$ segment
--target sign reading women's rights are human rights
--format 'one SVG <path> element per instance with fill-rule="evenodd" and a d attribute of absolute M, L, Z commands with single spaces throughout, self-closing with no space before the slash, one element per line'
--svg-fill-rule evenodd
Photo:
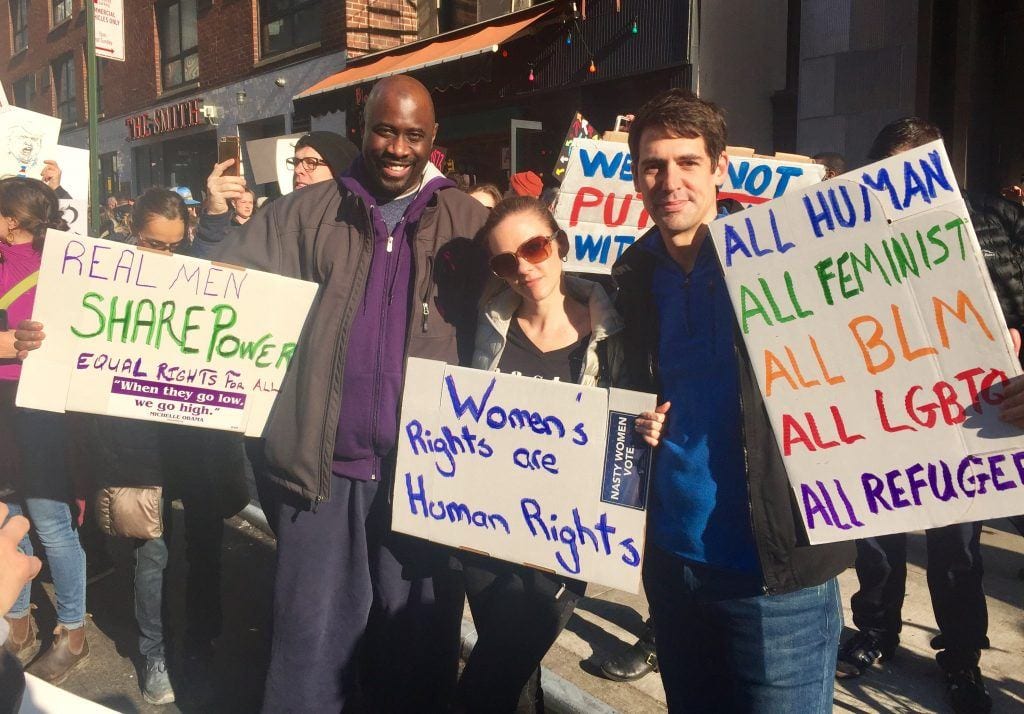
<path fill-rule="evenodd" d="M 636 414 L 654 408 L 655 395 L 612 389 L 602 389 L 451 366 L 440 362 L 409 358 L 406 371 L 393 498 L 392 528 L 400 532 L 574 578 L 635 592 L 639 590 L 651 450 L 635 431 Z"/>
<path fill-rule="evenodd" d="M 811 543 L 831 542 L 1024 513 L 1024 434 L 997 417 L 1003 382 L 1021 371 L 969 217 L 941 142 L 934 142 L 713 222 L 711 231 L 737 316 Z"/>
<path fill-rule="evenodd" d="M 259 437 L 291 359 L 316 288 L 316 284 L 191 258 L 140 249 L 134 246 L 52 230 L 47 232 L 32 318 L 43 323 L 47 338 L 23 364 L 17 399 L 18 406 L 59 412 L 76 411 L 241 432 Z"/>

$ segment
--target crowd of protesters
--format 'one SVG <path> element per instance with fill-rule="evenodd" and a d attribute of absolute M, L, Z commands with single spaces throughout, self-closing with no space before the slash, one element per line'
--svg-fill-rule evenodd
<path fill-rule="evenodd" d="M 185 658 L 208 661 L 221 631 L 220 559 L 223 522 L 247 504 L 246 460 L 254 472 L 260 502 L 277 539 L 271 653 L 263 700 L 264 712 L 533 712 L 545 709 L 540 664 L 587 588 L 582 581 L 397 534 L 390 529 L 390 499 L 404 370 L 408 356 L 590 386 L 632 388 L 658 394 L 658 408 L 640 415 L 636 429 L 656 450 L 643 577 L 653 614 L 639 643 L 601 665 L 607 677 L 625 681 L 661 671 L 670 712 L 831 712 L 835 677 L 859 676 L 898 647 L 906 563 L 905 535 L 808 546 L 748 356 L 731 325 L 735 318 L 706 225 L 743 207 L 716 195 L 727 173 L 725 118 L 718 107 L 679 89 L 659 94 L 637 111 L 629 131 L 634 183 L 655 226 L 614 263 L 612 289 L 562 270 L 570 244 L 550 212 L 552 195 L 536 172 L 513 174 L 506 192 L 491 183 L 460 187 L 428 161 L 437 129 L 431 94 L 412 77 L 394 76 L 379 81 L 366 100 L 361 148 L 331 132 L 310 132 L 295 145 L 292 193 L 261 206 L 229 159 L 213 166 L 202 203 L 186 187 L 152 188 L 135 199 L 112 195 L 103 206 L 100 236 L 153 251 L 197 256 L 320 284 L 263 438 L 106 416 L 53 414 L 14 406 L 21 364 L 45 338 L 45 326 L 30 319 L 46 230 L 65 229 L 52 180 L 0 178 L 0 415 L 0 641 L 0 711 L 15 711 L 22 687 L 21 668 L 58 685 L 89 657 L 86 621 L 86 561 L 76 500 L 84 494 L 101 533 L 131 540 L 142 695 L 153 705 L 175 701 L 165 648 L 163 591 L 171 501 L 182 501 L 187 555 Z M 940 632 L 934 643 L 956 712 L 988 712 L 992 706 L 978 664 L 988 642 L 978 523 L 929 530 L 928 582 Z M 1022 207 L 997 197 L 968 196 L 969 206 L 1009 328 L 1024 324 Z M 28 532 L 40 543 L 53 580 L 58 625 L 51 638 L 38 635 L 28 585 L 39 570 Z M 910 117 L 882 128 L 871 154 L 877 160 L 942 137 L 931 123 Z M 837 575 L 855 562 L 861 588 L 852 601 L 857 634 L 841 646 L 842 610 Z M 1006 421 L 1024 429 L 1024 380 L 1006 384 L 1001 411 Z M 480 639 L 460 670 L 460 625 L 467 598 Z M 846 170 L 841 155 L 823 153 L 830 177 Z"/>

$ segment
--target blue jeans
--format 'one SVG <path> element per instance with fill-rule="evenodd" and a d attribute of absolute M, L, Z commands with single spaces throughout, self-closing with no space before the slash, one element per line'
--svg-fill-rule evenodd
<path fill-rule="evenodd" d="M 81 627 L 85 621 L 86 569 L 85 555 L 74 526 L 69 502 L 72 497 L 71 480 L 63 457 L 65 446 L 64 415 L 31 410 L 17 410 L 15 422 L 20 453 L 21 475 L 17 497 L 8 502 L 12 514 L 26 516 L 44 549 L 54 586 L 58 622 L 70 629 Z M 13 618 L 28 614 L 30 607 L 30 585 L 25 585 L 10 613 Z M 34 554 L 28 536 L 19 545 L 26 554 Z"/>
<path fill-rule="evenodd" d="M 750 578 L 737 578 L 686 562 L 654 546 L 649 546 L 644 565 L 644 581 L 654 620 L 658 659 L 670 712 L 756 712 L 760 714 L 811 714 L 832 712 L 835 665 L 842 624 L 842 612 L 837 580 L 782 595 L 750 594 Z"/>

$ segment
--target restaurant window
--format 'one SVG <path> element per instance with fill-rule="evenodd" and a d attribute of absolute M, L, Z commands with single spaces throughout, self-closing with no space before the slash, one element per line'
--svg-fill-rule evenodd
<path fill-rule="evenodd" d="M 11 0 L 10 5 L 10 9 L 12 32 L 12 46 L 15 53 L 25 49 L 28 45 L 28 0 Z"/>
<path fill-rule="evenodd" d="M 321 0 L 260 0 L 261 43 L 262 55 L 268 56 L 315 43 L 320 41 L 322 20 Z"/>
<path fill-rule="evenodd" d="M 72 0 L 51 0 L 51 25 L 56 25 L 71 17 L 73 13 L 72 6 Z"/>
<path fill-rule="evenodd" d="M 167 90 L 198 79 L 199 69 L 197 14 L 196 0 L 181 0 L 177 2 L 166 3 L 158 7 L 158 17 L 163 89 Z"/>
<path fill-rule="evenodd" d="M 14 102 L 16 106 L 23 108 L 31 109 L 35 98 L 35 79 L 32 73 L 14 82 L 13 89 Z"/>
<path fill-rule="evenodd" d="M 52 67 L 54 88 L 57 101 L 57 116 L 67 123 L 74 123 L 78 122 L 76 86 L 73 56 L 69 54 L 57 61 Z"/>

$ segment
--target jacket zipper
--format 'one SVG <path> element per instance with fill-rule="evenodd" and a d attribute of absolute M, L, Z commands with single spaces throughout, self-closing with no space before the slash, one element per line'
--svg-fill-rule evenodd
<path fill-rule="evenodd" d="M 739 382 L 740 375 L 737 374 L 738 381 L 738 397 L 740 412 L 740 423 L 742 448 L 744 463 L 744 474 L 746 482 L 746 490 L 748 501 L 748 511 L 751 531 L 761 571 L 761 585 L 763 594 L 771 594 L 772 590 L 768 587 L 765 577 L 765 570 L 758 540 L 756 526 L 754 522 L 749 469 L 749 457 L 747 445 L 747 436 L 745 418 L 745 406 L 743 396 L 742 386 Z M 739 370 L 741 362 L 738 348 L 733 335 L 733 348 L 737 363 L 737 369 Z"/>
<path fill-rule="evenodd" d="M 371 441 L 375 445 L 379 436 L 379 416 L 381 396 L 382 368 L 386 328 L 393 296 L 394 282 L 399 276 L 391 276 L 392 262 L 392 256 L 394 252 L 394 232 L 399 229 L 404 219 L 404 215 L 387 237 L 384 271 L 384 275 L 387 287 L 382 303 L 378 327 L 379 333 L 374 381 L 373 406 L 371 421 Z M 370 476 L 370 480 L 377 481 L 377 467 L 378 460 L 375 453 L 373 459 L 375 468 Z M 371 205 L 371 211 L 375 208 Z"/>
<path fill-rule="evenodd" d="M 332 374 L 328 394 L 328 398 L 325 402 L 323 422 L 325 431 L 329 426 L 328 422 L 330 397 L 335 390 L 336 386 L 343 378 L 342 355 L 343 351 L 341 341 L 345 326 L 339 325 L 337 340 L 332 368 Z M 328 465 L 326 469 L 322 469 L 319 481 L 320 485 L 318 495 L 312 500 L 312 512 L 316 512 L 320 504 L 329 498 L 331 469 L 330 464 L 333 460 L 333 453 L 328 455 Z M 372 221 L 368 212 L 363 213 L 370 231 L 372 231 Z M 365 249 L 362 257 L 365 257 Z M 337 424 L 333 428 L 337 430 Z"/>
<path fill-rule="evenodd" d="M 430 313 L 429 300 L 431 289 L 434 266 L 434 258 L 433 254 L 426 255 L 427 265 L 427 277 L 426 286 L 422 296 L 422 332 L 425 333 L 428 331 L 428 320 Z"/>

